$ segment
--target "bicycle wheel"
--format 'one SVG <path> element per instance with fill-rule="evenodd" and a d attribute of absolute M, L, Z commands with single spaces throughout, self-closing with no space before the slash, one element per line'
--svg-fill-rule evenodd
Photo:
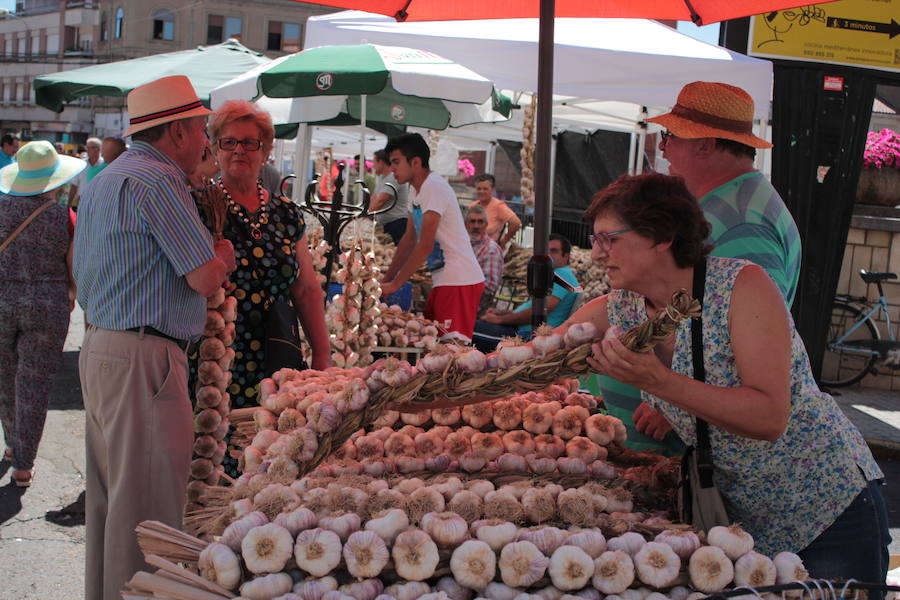
<path fill-rule="evenodd" d="M 844 387 L 857 382 L 870 372 L 877 359 L 877 354 L 873 350 L 872 341 L 880 339 L 879 332 L 869 318 L 850 335 L 843 339 L 846 332 L 862 319 L 864 313 L 852 305 L 839 301 L 834 301 L 825 352 L 819 382 L 823 385 L 831 387 Z M 842 340 L 839 347 L 832 346 L 837 340 Z M 858 349 L 845 347 L 849 345 L 858 347 Z"/>

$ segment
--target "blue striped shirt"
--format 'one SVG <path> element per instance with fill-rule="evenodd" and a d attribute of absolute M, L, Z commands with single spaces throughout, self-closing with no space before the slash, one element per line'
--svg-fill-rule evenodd
<path fill-rule="evenodd" d="M 212 237 L 203 224 L 188 190 L 186 176 L 180 167 L 153 146 L 144 142 L 135 142 L 130 148 L 88 183 L 81 196 L 74 242 L 74 275 L 78 288 L 78 300 L 86 313 L 86 320 L 95 326 L 115 330 L 123 330 L 140 326 L 151 326 L 175 338 L 184 339 L 200 334 L 205 324 L 206 300 L 188 285 L 185 275 L 214 258 Z"/>

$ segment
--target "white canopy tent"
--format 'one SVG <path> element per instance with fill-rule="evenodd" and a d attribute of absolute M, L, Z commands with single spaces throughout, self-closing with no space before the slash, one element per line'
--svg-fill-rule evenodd
<path fill-rule="evenodd" d="M 580 115 L 584 122 L 612 123 L 611 129 L 623 130 L 623 123 L 640 120 L 641 106 L 661 111 L 671 106 L 683 84 L 698 80 L 725 82 L 743 88 L 755 99 L 757 119 L 768 117 L 772 83 L 772 64 L 768 61 L 751 58 L 692 38 L 654 21 L 634 19 L 583 19 L 557 18 L 554 71 L 554 120 L 565 121 Z M 497 88 L 525 92 L 537 90 L 538 19 L 508 19 L 475 21 L 399 22 L 384 16 L 354 10 L 309 18 L 304 47 L 367 42 L 398 45 L 429 50 L 469 67 L 492 81 Z M 614 105 L 607 105 L 605 101 L 619 101 Z"/>

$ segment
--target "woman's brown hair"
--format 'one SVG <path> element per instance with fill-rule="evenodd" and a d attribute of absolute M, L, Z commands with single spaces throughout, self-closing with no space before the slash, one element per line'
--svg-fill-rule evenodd
<path fill-rule="evenodd" d="M 671 242 L 673 255 L 677 265 L 682 268 L 694 265 L 709 254 L 712 247 L 706 243 L 711 231 L 711 227 L 697 202 L 687 189 L 682 178 L 654 173 L 633 176 L 623 176 L 595 194 L 584 216 L 585 221 L 592 226 L 598 216 L 609 213 L 613 214 L 635 232 L 658 243 Z"/>

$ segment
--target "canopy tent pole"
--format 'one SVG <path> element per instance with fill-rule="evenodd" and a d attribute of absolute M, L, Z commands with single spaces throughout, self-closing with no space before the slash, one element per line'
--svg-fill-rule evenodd
<path fill-rule="evenodd" d="M 553 267 L 552 260 L 548 254 L 548 244 L 550 212 L 549 207 L 551 183 L 551 133 L 552 125 L 555 0 L 541 0 L 540 7 L 538 56 L 538 89 L 536 129 L 535 195 L 534 252 L 528 264 L 528 290 L 533 299 L 532 310 L 532 325 L 535 329 L 545 321 L 546 297 L 552 288 Z"/>
<path fill-rule="evenodd" d="M 360 118 L 361 130 L 360 153 L 360 160 L 357 169 L 359 179 L 365 182 L 366 165 L 365 167 L 366 155 L 365 145 L 366 131 L 366 119 L 367 97 L 364 93 L 361 97 L 361 109 Z M 370 190 L 370 192 L 374 192 L 374 190 Z"/>
<path fill-rule="evenodd" d="M 636 173 L 635 166 L 635 149 L 637 144 L 636 139 L 636 133 L 633 131 L 631 131 L 629 138 L 628 164 L 627 171 L 628 175 L 633 175 Z"/>
<path fill-rule="evenodd" d="M 295 139 L 295 152 L 293 160 L 293 170 L 296 175 L 295 183 L 293 187 L 292 202 L 299 204 L 303 202 L 303 195 L 309 180 L 309 157 L 311 148 L 312 136 L 312 127 L 306 123 L 299 123 L 297 135 Z"/>

